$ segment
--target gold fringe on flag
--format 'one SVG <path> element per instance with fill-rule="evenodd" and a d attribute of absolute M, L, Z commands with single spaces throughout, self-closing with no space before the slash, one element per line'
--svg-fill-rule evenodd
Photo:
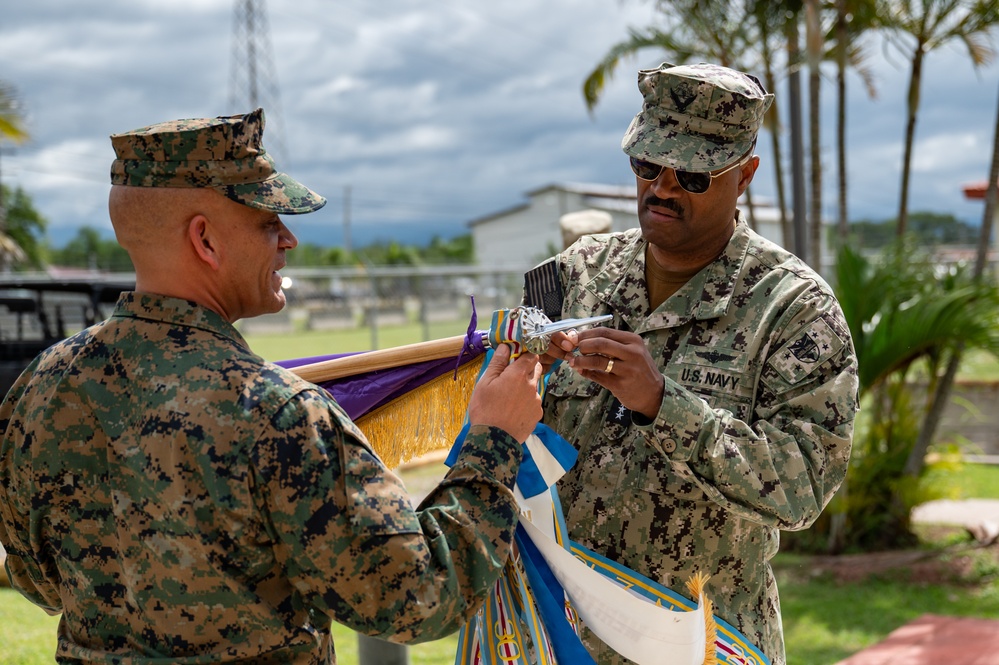
<path fill-rule="evenodd" d="M 391 468 L 430 452 L 450 447 L 464 423 L 469 399 L 485 357 L 484 355 L 460 366 L 455 379 L 454 372 L 448 372 L 360 417 L 356 422 L 384 463 Z"/>
<path fill-rule="evenodd" d="M 701 603 L 703 607 L 705 620 L 705 657 L 702 665 L 718 665 L 716 645 L 717 635 L 717 624 L 714 619 L 712 603 L 705 593 L 706 586 L 709 576 L 701 572 L 697 572 L 685 582 L 692 599 Z"/>
<path fill-rule="evenodd" d="M 440 376 L 361 417 L 356 422 L 385 464 L 393 468 L 423 454 L 448 447 L 463 426 L 469 398 L 485 357 L 483 355 L 459 366 L 456 380 L 453 371 Z M 289 368 L 305 380 L 318 384 L 349 376 L 426 361 L 457 357 L 465 346 L 466 335 L 452 337 L 377 350 Z"/>

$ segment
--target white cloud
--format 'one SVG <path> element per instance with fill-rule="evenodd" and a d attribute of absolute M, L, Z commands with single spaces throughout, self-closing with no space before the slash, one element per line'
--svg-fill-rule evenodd
<path fill-rule="evenodd" d="M 987 146 L 980 142 L 980 135 L 963 131 L 937 134 L 915 143 L 913 149 L 912 169 L 917 172 L 924 173 L 930 173 L 956 170 L 963 171 L 968 167 L 969 156 L 978 153 L 984 153 Z"/>

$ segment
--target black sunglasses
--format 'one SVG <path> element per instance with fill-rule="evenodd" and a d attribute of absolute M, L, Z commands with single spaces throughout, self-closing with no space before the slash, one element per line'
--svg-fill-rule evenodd
<path fill-rule="evenodd" d="M 751 151 L 741 160 L 716 173 L 704 172 L 691 172 L 679 170 L 674 170 L 675 176 L 678 183 L 685 191 L 695 194 L 701 194 L 706 192 L 710 186 L 713 179 L 744 165 L 753 157 Z M 668 167 L 631 156 L 630 160 L 631 168 L 638 178 L 647 181 L 654 181 L 660 176 L 664 168 Z"/>

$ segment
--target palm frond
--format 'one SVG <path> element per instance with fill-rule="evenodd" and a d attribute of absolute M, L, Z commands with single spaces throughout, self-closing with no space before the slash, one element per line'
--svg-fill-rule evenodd
<path fill-rule="evenodd" d="M 935 355 L 962 346 L 967 349 L 998 350 L 995 315 L 999 302 L 994 289 L 988 290 L 972 284 L 947 293 L 920 294 L 896 307 L 882 310 L 879 316 L 869 321 L 862 339 L 862 347 L 857 349 L 861 390 L 869 389 L 893 373 L 903 371 L 915 360 Z"/>
<path fill-rule="evenodd" d="M 15 142 L 22 142 L 28 139 L 28 133 L 24 127 L 15 87 L 0 80 L 0 139 L 6 138 Z"/>
<path fill-rule="evenodd" d="M 612 46 L 605 55 L 586 78 L 583 85 L 583 94 L 588 110 L 592 112 L 604 90 L 606 83 L 610 80 L 622 59 L 633 56 L 645 48 L 657 47 L 666 52 L 667 57 L 671 57 L 679 63 L 683 62 L 691 56 L 691 48 L 677 41 L 669 34 L 653 29 L 643 33 L 632 29 L 629 38 Z"/>

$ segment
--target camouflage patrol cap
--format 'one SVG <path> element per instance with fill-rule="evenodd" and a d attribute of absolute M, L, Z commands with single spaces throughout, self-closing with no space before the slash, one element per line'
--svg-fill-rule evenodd
<path fill-rule="evenodd" d="M 277 169 L 261 142 L 265 122 L 263 109 L 259 108 L 251 113 L 226 117 L 185 119 L 164 122 L 110 136 L 117 158 L 111 166 L 111 184 L 143 187 L 212 188 L 234 201 L 251 207 L 283 214 L 297 214 L 315 211 L 325 205 L 325 199 Z"/>
<path fill-rule="evenodd" d="M 659 68 L 639 71 L 638 86 L 644 98 L 643 108 L 634 118 L 622 141 L 622 148 L 628 155 L 676 169 L 692 172 L 713 171 L 735 162 L 752 149 L 766 112 L 774 98 L 755 77 L 723 66 L 705 63 L 677 66 L 664 62 Z"/>

